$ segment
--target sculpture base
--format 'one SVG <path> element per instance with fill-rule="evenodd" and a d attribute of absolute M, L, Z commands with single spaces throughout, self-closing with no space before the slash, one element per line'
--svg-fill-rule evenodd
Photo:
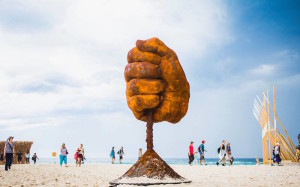
<path fill-rule="evenodd" d="M 121 177 L 117 179 L 110 182 L 110 185 L 120 185 L 124 184 L 131 185 L 144 185 L 142 186 L 150 185 L 167 184 L 171 184 L 190 183 L 191 181 L 185 179 L 175 172 L 166 162 L 161 159 L 157 153 L 153 150 L 147 150 L 141 158 Z"/>

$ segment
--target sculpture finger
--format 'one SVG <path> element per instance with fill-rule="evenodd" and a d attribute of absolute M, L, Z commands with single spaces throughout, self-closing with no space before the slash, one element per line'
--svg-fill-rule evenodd
<path fill-rule="evenodd" d="M 138 49 L 139 50 L 143 52 L 149 52 L 157 54 L 162 57 L 163 56 L 165 56 L 169 51 L 169 49 L 162 41 L 157 38 L 150 38 L 152 39 L 144 40 L 137 40 L 136 42 L 136 46 Z"/>
<path fill-rule="evenodd" d="M 164 59 L 160 65 L 162 72 L 162 78 L 167 84 L 166 91 L 175 92 L 183 90 L 189 90 L 189 83 L 188 83 L 184 72 L 178 60 L 168 60 Z"/>
<path fill-rule="evenodd" d="M 136 96 L 129 97 L 127 103 L 128 101 L 128 104 L 129 108 L 133 111 L 141 112 L 145 109 L 150 109 L 154 108 L 158 106 L 161 100 L 161 96 L 157 95 L 134 95 Z"/>
<path fill-rule="evenodd" d="M 165 84 L 163 80 L 155 79 L 132 79 L 127 83 L 126 94 L 131 97 L 131 96 L 136 95 L 153 95 L 161 93 L 164 89 L 165 88 Z"/>
<path fill-rule="evenodd" d="M 159 55 L 149 52 L 143 52 L 139 50 L 136 47 L 132 49 L 128 52 L 127 59 L 128 63 L 137 62 L 148 62 L 159 65 L 161 61 L 161 57 Z"/>
<path fill-rule="evenodd" d="M 186 113 L 188 109 L 189 95 L 189 94 L 182 95 L 178 96 L 177 93 L 171 92 L 167 92 L 163 94 L 163 99 L 159 107 L 154 110 L 153 114 L 153 118 L 155 122 L 167 121 L 171 123 L 175 123 L 179 122 Z"/>
<path fill-rule="evenodd" d="M 154 65 L 148 62 L 133 62 L 135 63 L 130 63 L 125 67 L 125 71 L 124 73 L 125 79 L 127 82 L 134 78 L 145 79 L 156 79 L 161 78 L 161 74 L 162 74 L 161 68 L 157 65 Z"/>

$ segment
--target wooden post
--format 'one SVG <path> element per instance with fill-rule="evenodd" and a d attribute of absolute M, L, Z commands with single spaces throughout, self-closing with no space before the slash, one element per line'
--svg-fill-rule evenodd
<path fill-rule="evenodd" d="M 268 129 L 267 129 L 268 124 L 267 111 L 266 97 L 264 97 L 262 103 L 262 107 L 261 111 L 262 121 L 261 120 L 262 126 L 262 140 L 263 156 L 263 162 L 264 164 L 268 164 L 269 163 L 268 159 L 268 138 L 267 133 Z"/>
<path fill-rule="evenodd" d="M 268 154 L 269 163 L 271 163 L 271 158 L 272 160 L 271 155 L 272 155 L 271 152 L 271 142 L 270 137 L 271 139 L 270 134 L 270 129 L 271 131 L 270 126 L 270 119 L 269 106 L 269 102 L 268 103 L 268 121 L 267 123 L 268 127 L 267 125 L 268 135 L 268 152 L 269 156 Z M 269 101 L 268 92 L 268 88 L 267 91 L 267 100 Z"/>
<path fill-rule="evenodd" d="M 275 84 L 273 84 L 273 98 L 274 102 L 273 100 L 274 104 L 274 112 L 273 110 L 274 114 L 274 124 L 275 132 L 276 132 L 276 127 L 277 129 L 276 124 L 276 117 L 275 102 Z M 276 144 L 277 138 L 277 134 L 276 136 L 277 133 L 275 133 L 275 142 Z"/>

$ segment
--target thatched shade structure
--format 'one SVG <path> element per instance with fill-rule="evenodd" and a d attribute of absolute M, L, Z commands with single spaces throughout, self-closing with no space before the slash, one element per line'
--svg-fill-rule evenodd
<path fill-rule="evenodd" d="M 15 153 L 21 152 L 22 153 L 23 153 L 21 164 L 25 164 L 25 156 L 28 150 L 30 152 L 31 147 L 33 143 L 32 141 L 14 141 L 15 151 Z M 6 141 L 0 141 L 0 153 L 3 153 L 4 147 Z M 13 162 L 13 164 L 17 164 L 17 157 L 14 153 Z M 4 162 L 3 164 L 5 164 L 5 159 Z"/>

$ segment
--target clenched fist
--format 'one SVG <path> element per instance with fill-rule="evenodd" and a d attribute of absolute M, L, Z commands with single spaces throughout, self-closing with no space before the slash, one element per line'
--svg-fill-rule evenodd
<path fill-rule="evenodd" d="M 162 41 L 157 38 L 152 38 L 148 40 L 137 40 L 135 48 L 131 49 L 128 53 L 127 59 L 128 63 L 124 73 L 127 84 L 126 91 L 127 102 L 129 107 L 132 111 L 136 118 L 143 121 L 147 121 L 147 112 L 152 109 L 153 115 L 153 121 L 156 122 L 167 121 L 173 123 L 179 122 L 185 115 L 188 109 L 188 107 L 190 92 L 189 84 L 175 52 L 166 46 Z"/>

